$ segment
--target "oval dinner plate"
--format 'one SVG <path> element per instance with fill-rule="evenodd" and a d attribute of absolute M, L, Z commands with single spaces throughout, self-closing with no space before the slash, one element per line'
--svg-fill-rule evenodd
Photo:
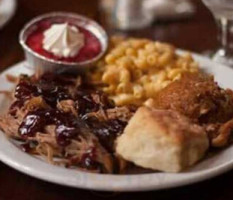
<path fill-rule="evenodd" d="M 175 187 L 189 184 L 204 180 L 221 174 L 233 168 L 233 145 L 203 160 L 193 167 L 184 172 L 175 174 L 171 173 L 156 173 L 132 175 L 107 175 L 88 173 L 72 169 L 68 169 L 48 164 L 38 158 L 23 152 L 10 140 L 0 131 L 0 160 L 10 166 L 24 173 L 37 178 L 47 181 L 63 185 L 79 188 L 107 191 L 138 191 L 155 190 Z M 216 63 L 199 55 L 194 54 L 195 59 L 199 62 L 203 69 L 215 75 L 215 80 L 218 81 L 221 86 L 225 88 L 233 88 L 233 69 Z M 25 63 L 23 62 L 10 68 L 0 75 L 0 90 L 9 90 L 14 86 L 8 82 L 5 77 L 6 74 L 10 74 L 17 75 L 21 73 L 31 73 L 30 70 L 25 67 Z M 4 96 L 0 96 L 0 105 L 1 113 L 6 109 L 8 101 Z"/>

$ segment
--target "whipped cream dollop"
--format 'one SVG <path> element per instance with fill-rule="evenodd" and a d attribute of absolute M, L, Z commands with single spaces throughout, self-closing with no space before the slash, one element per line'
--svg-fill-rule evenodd
<path fill-rule="evenodd" d="M 82 47 L 83 47 L 85 42 L 84 36 L 85 35 L 81 33 L 77 27 L 67 24 L 69 23 L 65 23 L 63 24 L 53 24 L 49 29 L 44 32 L 43 47 L 43 48 L 49 52 L 54 54 L 55 56 L 68 58 L 66 57 L 73 57 L 77 55 Z"/>

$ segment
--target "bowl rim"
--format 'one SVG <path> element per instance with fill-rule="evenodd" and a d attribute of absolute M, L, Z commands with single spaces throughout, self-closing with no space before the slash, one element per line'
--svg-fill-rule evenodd
<path fill-rule="evenodd" d="M 66 12 L 56 11 L 57 12 L 52 12 L 40 15 L 32 19 L 24 25 L 24 26 L 20 32 L 19 37 L 19 42 L 20 44 L 26 52 L 44 61 L 46 61 L 52 64 L 60 65 L 75 66 L 84 66 L 89 65 L 96 62 L 97 61 L 104 55 L 108 48 L 108 43 L 109 39 L 107 34 L 103 27 L 95 21 L 87 17 L 74 13 L 70 12 Z M 26 39 L 25 35 L 30 28 L 34 25 L 41 21 L 47 19 L 55 17 L 66 17 L 79 20 L 80 21 L 84 22 L 84 24 L 90 24 L 95 27 L 97 28 L 97 29 L 103 37 L 102 36 L 103 40 L 99 37 L 92 31 L 88 29 L 87 30 L 89 31 L 96 36 L 101 45 L 101 51 L 98 55 L 91 59 L 85 61 L 79 62 L 75 62 L 59 61 L 54 59 L 48 58 L 36 52 L 29 47 L 26 43 Z M 81 27 L 83 27 L 86 29 L 84 26 Z"/>

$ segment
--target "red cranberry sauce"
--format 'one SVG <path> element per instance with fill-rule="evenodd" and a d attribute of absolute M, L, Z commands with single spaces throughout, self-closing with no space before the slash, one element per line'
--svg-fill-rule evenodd
<path fill-rule="evenodd" d="M 115 107 L 114 102 L 109 99 L 108 98 L 106 95 L 101 92 L 97 90 L 93 90 L 93 89 L 89 87 L 90 88 L 84 87 L 80 87 L 77 91 L 75 98 L 76 100 L 76 108 L 78 111 L 80 117 L 82 117 L 86 114 L 92 112 L 96 112 L 101 109 L 103 110 Z M 98 101 L 97 103 L 97 99 L 98 97 Z"/>
<path fill-rule="evenodd" d="M 35 144 L 31 145 L 31 141 L 27 141 L 27 137 L 33 137 L 37 132 L 45 133 L 45 129 L 48 125 L 52 125 L 55 127 L 55 131 L 57 144 L 61 147 L 65 147 L 70 144 L 72 139 L 78 139 L 79 135 L 85 136 L 85 134 L 90 133 L 94 134 L 98 138 L 101 145 L 110 153 L 114 153 L 114 142 L 117 136 L 122 133 L 127 123 L 117 119 L 109 119 L 103 120 L 98 118 L 93 115 L 89 116 L 88 114 L 99 111 L 104 112 L 108 109 L 115 107 L 114 103 L 108 99 L 106 95 L 84 82 L 80 85 L 76 87 L 77 79 L 71 76 L 65 75 L 56 75 L 48 73 L 43 75 L 39 79 L 35 77 L 21 76 L 18 84 L 15 90 L 15 95 L 16 101 L 12 104 L 9 113 L 17 118 L 17 109 L 24 107 L 24 102 L 34 97 L 40 96 L 45 101 L 49 107 L 47 108 L 36 108 L 28 112 L 21 123 L 18 130 L 20 136 L 26 142 L 22 146 L 23 151 L 32 151 Z M 94 146 L 89 149 L 77 160 L 71 156 L 70 160 L 72 164 L 91 170 L 101 170 L 101 164 L 96 161 L 96 146 Z M 62 100 L 66 100 L 68 99 L 74 101 L 74 108 L 77 112 L 79 116 L 75 116 L 72 112 L 65 113 L 57 108 L 57 103 Z"/>
<path fill-rule="evenodd" d="M 57 61 L 74 62 L 81 62 L 89 60 L 95 58 L 101 51 L 101 44 L 97 37 L 89 31 L 83 28 L 84 27 L 79 27 L 72 22 L 72 20 L 68 19 L 61 19 L 57 18 L 59 19 L 48 19 L 37 23 L 35 30 L 27 37 L 26 44 L 34 51 L 43 56 Z M 67 22 L 71 25 L 76 26 L 79 30 L 80 32 L 84 34 L 85 41 L 85 45 L 84 46 L 79 52 L 76 56 L 72 57 L 65 58 L 63 57 L 58 57 L 51 53 L 43 49 L 43 41 L 44 37 L 43 33 L 53 25 L 53 24 L 58 23 L 64 23 Z"/>
<path fill-rule="evenodd" d="M 78 131 L 78 126 L 76 118 L 71 114 L 67 113 L 63 113 L 56 108 L 57 103 L 62 100 L 73 99 L 69 93 L 68 86 L 74 83 L 72 81 L 69 77 L 63 78 L 63 76 L 55 76 L 51 74 L 45 74 L 38 80 L 35 79 L 35 77 L 21 76 L 20 80 L 15 90 L 15 95 L 16 101 L 11 105 L 9 113 L 14 116 L 16 113 L 17 109 L 23 106 L 25 101 L 29 100 L 30 98 L 40 96 L 51 107 L 48 109 L 36 109 L 33 111 L 28 112 L 24 119 L 19 128 L 19 134 L 24 138 L 28 137 L 33 136 L 38 132 L 43 132 L 45 126 L 53 124 L 56 125 L 56 131 L 57 141 L 59 145 L 64 146 L 69 144 L 71 139 L 77 136 Z"/>
<path fill-rule="evenodd" d="M 38 132 L 43 132 L 46 125 L 48 125 L 55 124 L 56 128 L 56 133 L 57 143 L 61 146 L 66 146 L 70 144 L 70 140 L 75 138 L 80 132 L 80 125 L 78 120 L 72 115 L 67 113 L 63 113 L 57 110 L 53 109 L 49 110 L 39 110 L 33 111 L 28 113 L 21 124 L 19 128 L 19 132 L 22 137 L 28 137 L 33 136 Z"/>
<path fill-rule="evenodd" d="M 91 148 L 86 152 L 82 155 L 80 164 L 82 165 L 79 167 L 85 168 L 90 170 L 94 170 L 97 169 L 101 170 L 99 163 L 95 161 L 96 153 L 96 149 L 93 147 Z"/>
<path fill-rule="evenodd" d="M 126 125 L 126 122 L 125 122 L 115 119 L 105 121 L 101 121 L 95 117 L 87 117 L 84 115 L 82 119 L 84 120 L 87 125 L 98 138 L 100 142 L 109 152 L 113 153 L 114 149 L 114 144 L 116 137 L 120 135 L 123 131 Z"/>
<path fill-rule="evenodd" d="M 38 80 L 31 80 L 36 78 L 32 77 L 29 77 L 25 75 L 22 75 L 18 84 L 15 89 L 15 91 L 14 95 L 16 99 L 16 101 L 11 105 L 9 113 L 14 116 L 16 113 L 17 108 L 21 108 L 24 104 L 25 101 L 33 97 L 42 96 L 46 103 L 52 107 L 56 107 L 57 102 L 67 99 L 71 98 L 68 92 L 67 86 L 71 84 L 73 82 L 71 82 L 67 79 L 63 79 L 62 76 L 54 76 L 51 74 L 45 74 Z"/>
<path fill-rule="evenodd" d="M 101 92 L 99 91 L 94 91 L 82 89 L 79 89 L 76 95 L 76 108 L 78 111 L 80 117 L 85 123 L 99 139 L 100 143 L 110 152 L 113 152 L 114 142 L 117 136 L 122 133 L 124 128 L 126 125 L 126 123 L 122 121 L 115 119 L 117 120 L 107 120 L 103 121 L 93 116 L 91 117 L 88 116 L 88 113 L 100 111 L 98 110 L 104 110 L 115 107 L 113 102 L 107 98 L 108 97 Z M 98 98 L 98 102 L 97 103 L 96 98 Z"/>
<path fill-rule="evenodd" d="M 48 104 L 50 108 L 43 109 L 39 108 L 28 112 L 19 128 L 19 133 L 23 138 L 32 137 L 38 132 L 44 132 L 44 128 L 48 125 L 55 125 L 56 136 L 58 145 L 62 146 L 66 146 L 70 144 L 71 139 L 76 138 L 80 132 L 88 131 L 80 127 L 85 126 L 87 129 L 98 137 L 100 142 L 109 152 L 113 152 L 113 147 L 114 141 L 118 135 L 122 133 L 126 123 L 119 120 L 105 120 L 103 121 L 95 117 L 88 117 L 88 113 L 95 112 L 102 110 L 104 113 L 104 110 L 115 107 L 113 102 L 109 100 L 105 94 L 92 88 L 93 87 L 84 83 L 81 86 L 75 87 L 76 79 L 63 75 L 55 75 L 47 73 L 38 79 L 32 77 L 22 76 L 19 83 L 16 87 L 15 94 L 16 101 L 12 105 L 10 109 L 10 114 L 14 115 L 16 110 L 24 105 L 25 101 L 33 97 L 40 96 Z M 71 113 L 64 113 L 55 107 L 59 101 L 69 99 L 75 102 L 75 108 L 79 116 L 75 116 Z M 71 95 L 70 91 L 71 87 L 73 91 Z"/>

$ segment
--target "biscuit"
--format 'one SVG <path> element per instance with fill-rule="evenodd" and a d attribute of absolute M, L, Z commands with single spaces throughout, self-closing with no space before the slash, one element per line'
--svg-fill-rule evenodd
<path fill-rule="evenodd" d="M 145 168 L 167 172 L 179 172 L 192 165 L 202 158 L 206 152 L 209 146 L 209 142 L 206 133 L 202 127 L 193 123 L 186 117 L 174 111 L 153 109 L 141 106 L 130 120 L 122 135 L 117 138 L 116 145 L 116 152 L 127 161 L 131 161 L 136 165 Z"/>

